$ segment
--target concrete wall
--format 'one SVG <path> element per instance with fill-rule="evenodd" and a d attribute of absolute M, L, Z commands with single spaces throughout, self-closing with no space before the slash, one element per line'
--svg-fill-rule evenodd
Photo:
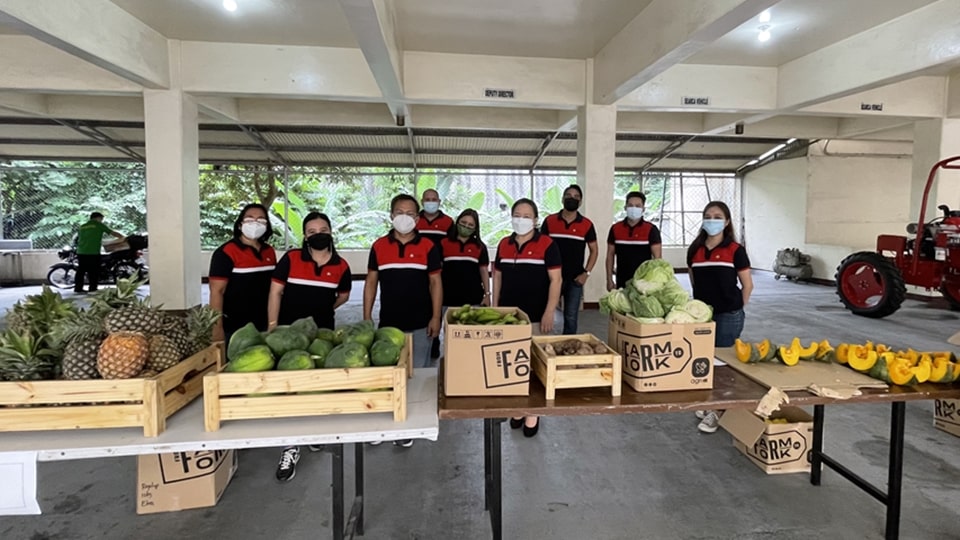
<path fill-rule="evenodd" d="M 812 147 L 808 157 L 777 162 L 749 174 L 744 178 L 745 243 L 754 268 L 771 269 L 777 250 L 786 247 L 796 247 L 811 255 L 815 278 L 832 280 L 837 266 L 845 256 L 855 251 L 875 249 L 876 235 L 881 234 L 904 234 L 904 228 L 910 219 L 910 189 L 912 160 L 901 156 L 902 147 L 849 147 L 833 143 L 827 149 L 831 156 L 825 153 L 822 146 Z M 870 150 L 879 154 L 866 156 Z"/>

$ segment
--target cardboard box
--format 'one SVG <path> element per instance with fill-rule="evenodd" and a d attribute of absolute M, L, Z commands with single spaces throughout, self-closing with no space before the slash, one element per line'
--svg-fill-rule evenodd
<path fill-rule="evenodd" d="M 936 428 L 956 436 L 960 437 L 960 400 L 951 399 L 941 400 L 934 400 L 934 425 Z"/>
<path fill-rule="evenodd" d="M 737 409 L 725 411 L 720 420 L 720 426 L 733 435 L 735 447 L 761 469 L 768 474 L 777 474 L 807 472 L 811 470 L 810 457 L 813 441 L 813 418 L 802 409 L 794 407 L 785 407 L 773 414 L 771 418 L 785 418 L 789 423 L 768 423 L 747 409 Z"/>
<path fill-rule="evenodd" d="M 448 310 L 445 328 L 444 351 L 444 389 L 447 396 L 527 396 L 529 392 L 529 382 L 531 371 L 531 347 L 532 327 L 526 314 L 515 308 L 491 308 L 504 313 L 515 312 L 520 319 L 529 322 L 524 325 L 465 325 L 453 323 L 452 310 Z"/>
<path fill-rule="evenodd" d="M 623 362 L 623 380 L 637 392 L 651 392 L 696 389 L 711 389 L 713 385 L 713 368 L 715 323 L 669 324 L 641 324 L 628 317 L 615 313 L 610 317 L 608 342 L 621 355 Z"/>
<path fill-rule="evenodd" d="M 181 452 L 138 456 L 137 514 L 146 514 L 215 506 L 232 478 L 237 468 L 237 456 L 235 450 L 219 450 L 215 451 Z"/>

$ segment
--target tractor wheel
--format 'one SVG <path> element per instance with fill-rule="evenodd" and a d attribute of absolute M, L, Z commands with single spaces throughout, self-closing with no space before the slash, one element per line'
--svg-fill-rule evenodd
<path fill-rule="evenodd" d="M 837 287 L 837 293 L 845 307 L 853 313 L 862 316 L 872 318 L 881 318 L 891 314 L 898 310 L 907 295 L 903 278 L 898 268 L 888 259 L 874 252 L 858 252 L 849 256 L 842 261 L 835 276 Z"/>
<path fill-rule="evenodd" d="M 951 309 L 955 311 L 960 311 L 960 285 L 955 283 L 953 284 L 944 283 L 941 287 L 941 292 L 950 305 Z"/>

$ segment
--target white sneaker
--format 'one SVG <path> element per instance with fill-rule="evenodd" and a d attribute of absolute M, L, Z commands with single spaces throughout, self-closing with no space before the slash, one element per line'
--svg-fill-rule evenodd
<path fill-rule="evenodd" d="M 697 419 L 702 420 L 706 417 L 709 411 L 705 410 L 695 410 L 695 415 Z"/>
<path fill-rule="evenodd" d="M 718 430 L 719 417 L 717 413 L 713 411 L 709 411 L 698 426 L 699 431 L 706 433 L 714 433 Z"/>
<path fill-rule="evenodd" d="M 372 441 L 368 443 L 371 446 L 378 446 L 382 444 L 384 442 L 381 440 L 377 440 L 379 441 Z"/>

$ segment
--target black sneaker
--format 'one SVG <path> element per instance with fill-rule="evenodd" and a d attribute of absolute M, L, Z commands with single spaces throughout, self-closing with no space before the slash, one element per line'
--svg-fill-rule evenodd
<path fill-rule="evenodd" d="M 281 455 L 276 474 L 277 480 L 281 482 L 288 482 L 293 479 L 296 473 L 296 466 L 300 458 L 300 452 L 299 447 L 289 447 L 284 449 Z"/>
<path fill-rule="evenodd" d="M 441 344 L 439 338 L 435 338 L 432 340 L 431 351 L 431 359 L 438 359 L 441 354 Z"/>
<path fill-rule="evenodd" d="M 394 445 L 399 447 L 406 448 L 410 448 L 414 445 L 414 441 L 411 439 L 405 439 L 401 440 L 397 440 L 393 442 Z"/>
<path fill-rule="evenodd" d="M 310 452 L 320 452 L 324 450 L 325 449 L 325 445 L 308 445 L 308 448 Z"/>

